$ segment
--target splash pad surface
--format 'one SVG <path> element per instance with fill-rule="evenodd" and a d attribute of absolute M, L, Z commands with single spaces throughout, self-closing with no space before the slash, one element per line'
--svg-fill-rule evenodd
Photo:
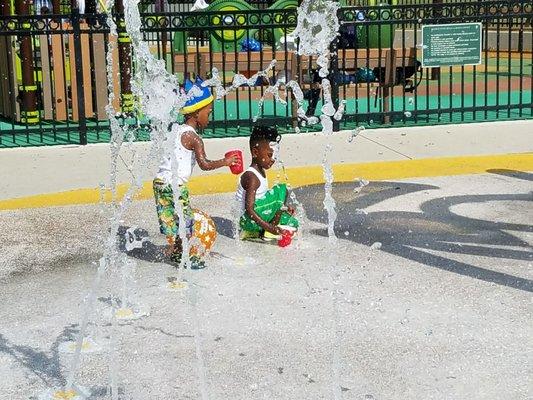
<path fill-rule="evenodd" d="M 531 250 L 531 173 L 495 171 L 480 175 L 373 182 L 359 190 L 355 182 L 334 184 L 333 193 L 338 205 L 339 218 L 337 222 L 339 285 L 333 285 L 328 260 L 322 186 L 309 186 L 296 191 L 311 220 L 308 236 L 283 249 L 271 244 L 237 243 L 229 238 L 231 218 L 227 205 L 231 195 L 194 196 L 194 204 L 212 216 L 220 233 L 207 269 L 191 273 L 191 280 L 166 291 L 177 271 L 160 258 L 164 238 L 159 235 L 152 201 L 136 201 L 124 220 L 123 229 L 137 226 L 136 232 L 147 237 L 142 248 L 127 254 L 136 263 L 137 298 L 152 312 L 139 320 L 120 321 L 120 390 L 133 399 L 199 398 L 191 317 L 188 311 L 186 293 L 193 284 L 197 290 L 200 334 L 209 398 L 227 399 L 276 398 L 331 398 L 333 381 L 330 369 L 335 338 L 332 317 L 332 290 L 337 290 L 339 309 L 340 387 L 344 399 L 413 397 L 430 398 L 445 392 L 460 398 L 482 399 L 495 398 L 503 390 L 515 399 L 527 398 L 520 371 L 526 360 L 529 333 L 532 255 Z M 11 239 L 3 238 L 5 262 L 20 268 L 0 283 L 2 329 L 0 375 L 10 377 L 0 382 L 0 393 L 10 399 L 26 399 L 51 387 L 59 387 L 66 374 L 71 355 L 60 352 L 61 343 L 75 341 L 80 305 L 96 271 L 91 262 L 98 259 L 98 236 L 107 223 L 96 205 L 1 212 Z M 108 377 L 107 352 L 83 353 L 78 382 L 98 398 L 106 399 L 104 383 Z M 109 332 L 107 287 L 105 283 L 89 321 L 88 336 L 96 343 L 106 343 Z M 27 243 L 38 243 L 34 253 L 16 250 Z M 50 236 L 45 244 L 36 240 L 45 228 Z M 83 229 L 76 235 L 70 228 L 75 220 Z M 22 227 L 39 223 L 43 226 L 29 232 Z"/>

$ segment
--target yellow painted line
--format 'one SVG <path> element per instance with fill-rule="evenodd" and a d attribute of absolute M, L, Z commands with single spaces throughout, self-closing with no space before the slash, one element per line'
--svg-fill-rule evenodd
<path fill-rule="evenodd" d="M 505 169 L 523 171 L 533 171 L 533 153 L 456 157 L 349 164 L 338 164 L 333 166 L 334 178 L 336 182 L 346 182 L 361 178 L 369 180 L 383 180 L 473 174 L 485 173 L 489 170 Z M 0 210 L 31 208 L 83 204 L 93 204 L 103 201 L 107 202 L 111 200 L 111 196 L 109 192 L 102 194 L 99 189 L 81 189 L 57 193 L 45 194 L 5 200 L 0 200 Z M 237 177 L 226 172 L 225 174 L 204 175 L 193 177 L 188 185 L 192 195 L 224 193 L 236 191 Z M 291 167 L 286 170 L 289 183 L 294 187 L 324 183 L 322 166 Z M 153 195 L 151 182 L 145 182 L 139 192 L 135 195 L 135 199 L 150 199 Z M 125 194 L 128 188 L 127 184 L 120 184 L 117 189 L 119 199 Z M 276 176 L 277 171 L 269 171 L 269 177 L 272 182 Z"/>

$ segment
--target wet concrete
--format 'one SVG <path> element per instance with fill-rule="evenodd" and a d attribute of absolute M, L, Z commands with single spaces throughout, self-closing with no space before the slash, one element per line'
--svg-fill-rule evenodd
<path fill-rule="evenodd" d="M 136 201 L 122 222 L 121 232 L 134 226 L 138 235 L 146 237 L 143 247 L 126 254 L 136 264 L 135 283 L 129 283 L 130 295 L 151 314 L 140 319 L 119 322 L 119 387 L 124 399 L 197 399 L 203 390 L 210 399 L 333 399 L 340 386 L 341 399 L 527 399 L 531 394 L 528 388 L 533 250 L 532 174 L 524 171 L 491 171 L 481 175 L 372 182 L 357 194 L 355 183 L 336 183 L 333 193 L 338 205 L 337 247 L 327 247 L 322 186 L 301 187 L 295 193 L 306 209 L 310 222 L 304 226 L 304 237 L 284 249 L 265 243 L 237 243 L 231 238 L 230 195 L 193 196 L 193 204 L 213 216 L 220 233 L 206 270 L 179 271 L 164 258 L 164 240 L 158 232 L 152 201 Z M 1 212 L 3 227 L 0 236 L 2 245 L 0 296 L 0 399 L 29 399 L 49 387 L 64 385 L 72 355 L 60 352 L 61 343 L 76 338 L 82 305 L 92 285 L 108 224 L 108 211 L 98 206 L 71 206 Z M 97 294 L 95 309 L 91 314 L 88 334 L 104 351 L 84 354 L 76 382 L 90 389 L 95 399 L 109 398 L 107 387 L 109 381 L 110 297 L 121 293 L 121 277 L 109 270 Z M 187 279 L 184 288 L 173 291 L 165 289 L 170 278 Z M 197 348 L 204 362 L 199 369 Z"/>

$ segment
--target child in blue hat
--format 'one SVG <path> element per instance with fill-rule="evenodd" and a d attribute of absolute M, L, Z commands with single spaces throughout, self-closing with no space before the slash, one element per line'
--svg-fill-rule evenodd
<path fill-rule="evenodd" d="M 189 200 L 189 193 L 187 185 L 194 166 L 196 162 L 202 170 L 212 170 L 223 167 L 234 165 L 240 162 L 238 156 L 233 156 L 215 160 L 208 159 L 205 152 L 204 143 L 197 130 L 202 130 L 208 125 L 209 117 L 213 107 L 213 97 L 209 88 L 202 85 L 202 79 L 197 77 L 194 83 L 187 79 L 181 91 L 191 95 L 181 111 L 185 119 L 184 124 L 171 124 L 169 140 L 173 140 L 172 147 L 173 154 L 165 154 L 160 164 L 158 172 L 153 182 L 153 188 L 160 228 L 161 233 L 165 235 L 171 248 L 171 260 L 180 263 L 182 255 L 182 243 L 178 233 L 179 220 L 175 208 L 175 199 L 172 187 L 173 173 L 177 170 L 177 180 L 180 192 L 178 198 L 183 208 L 183 213 L 188 237 L 192 235 L 193 215 Z M 191 257 L 191 268 L 204 268 L 203 261 L 196 257 Z M 172 166 L 173 162 L 177 162 L 177 166 Z"/>

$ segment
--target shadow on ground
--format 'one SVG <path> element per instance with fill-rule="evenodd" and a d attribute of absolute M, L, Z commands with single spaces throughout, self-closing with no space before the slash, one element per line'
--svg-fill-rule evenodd
<path fill-rule="evenodd" d="M 387 211 L 364 213 L 362 209 L 391 198 L 415 192 L 421 192 L 438 189 L 434 186 L 407 183 L 389 182 L 373 182 L 359 193 L 354 192 L 354 183 L 334 183 L 333 195 L 337 203 L 338 218 L 335 227 L 335 233 L 340 238 L 366 245 L 381 242 L 383 251 L 436 268 L 493 283 L 527 291 L 533 291 L 533 281 L 508 274 L 480 267 L 445 257 L 443 253 L 483 256 L 497 258 L 529 261 L 533 261 L 533 253 L 529 244 L 509 232 L 533 232 L 533 226 L 526 224 L 506 223 L 475 219 L 455 214 L 450 211 L 452 206 L 467 203 L 478 203 L 500 201 L 532 201 L 531 194 L 507 194 L 467 195 L 433 199 L 420 203 L 421 212 Z M 316 222 L 327 223 L 327 219 L 322 202 L 324 197 L 324 185 L 314 185 L 296 189 L 297 198 L 303 203 L 309 219 Z M 533 175 L 524 172 L 505 170 L 497 170 L 487 172 L 533 181 Z M 327 229 L 318 229 L 313 233 L 327 237 Z M 440 251 L 440 255 L 431 254 L 435 251 Z"/>
<path fill-rule="evenodd" d="M 0 332 L 0 354 L 4 354 L 11 358 L 19 367 L 28 373 L 28 377 L 32 376 L 41 381 L 46 388 L 64 388 L 67 382 L 66 375 L 69 371 L 65 371 L 61 364 L 59 349 L 60 344 L 64 342 L 76 340 L 79 332 L 78 324 L 71 324 L 66 326 L 60 334 L 54 341 L 48 351 L 43 350 L 25 345 L 16 344 L 8 339 Z M 108 394 L 108 390 L 107 386 L 93 386 L 88 388 L 91 394 L 91 398 L 97 399 L 106 397 Z M 29 397 L 30 400 L 37 399 L 39 395 L 35 394 Z M 123 388 L 118 390 L 123 393 Z"/>
<path fill-rule="evenodd" d="M 383 182 L 373 182 L 360 192 L 354 191 L 354 183 L 335 183 L 333 194 L 337 204 L 338 217 L 334 229 L 339 238 L 366 245 L 381 242 L 383 251 L 436 268 L 493 283 L 527 291 L 533 291 L 533 281 L 516 276 L 473 265 L 446 257 L 445 253 L 527 261 L 533 261 L 531 245 L 510 232 L 533 233 L 533 226 L 525 223 L 509 223 L 480 220 L 455 214 L 450 210 L 454 205 L 490 202 L 532 201 L 532 194 L 503 194 L 465 195 L 431 199 L 420 204 L 420 212 L 388 211 L 365 213 L 364 209 L 388 199 L 412 193 L 419 192 L 422 197 L 424 193 L 439 188 L 429 185 L 400 182 Z M 121 226 L 119 230 L 120 250 L 135 258 L 154 263 L 171 263 L 164 254 L 166 246 L 157 245 L 149 241 L 148 232 L 144 229 Z M 327 225 L 327 218 L 323 204 L 323 185 L 319 184 L 299 188 L 295 190 L 298 198 L 303 204 L 309 219 Z M 533 174 L 520 171 L 500 169 L 486 171 L 492 174 L 533 182 Z M 233 234 L 233 222 L 223 217 L 213 217 L 218 234 L 231 238 Z M 316 229 L 314 233 L 321 236 L 327 236 L 327 229 Z M 127 249 L 127 241 L 138 243 L 139 248 Z"/>
<path fill-rule="evenodd" d="M 167 247 L 166 245 L 158 245 L 151 242 L 149 234 L 145 229 L 136 227 L 120 226 L 118 232 L 118 242 L 119 250 L 136 259 L 153 263 L 164 263 L 174 265 L 165 254 Z M 233 224 L 231 220 L 221 217 L 212 217 L 216 227 L 218 235 L 225 236 L 229 238 L 233 238 Z M 138 246 L 137 248 L 131 248 Z"/>
<path fill-rule="evenodd" d="M 130 256 L 137 259 L 153 263 L 170 263 L 169 259 L 165 255 L 166 245 L 158 245 L 151 242 L 149 234 L 145 229 L 134 227 L 120 226 L 118 232 L 118 246 L 120 251 L 126 253 Z"/>

